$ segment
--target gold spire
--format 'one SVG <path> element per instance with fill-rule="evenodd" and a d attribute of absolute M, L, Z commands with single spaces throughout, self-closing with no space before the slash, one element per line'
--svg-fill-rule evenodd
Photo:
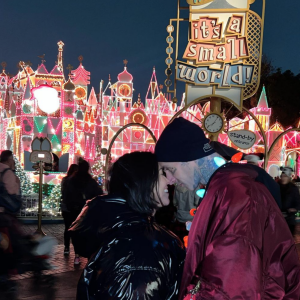
<path fill-rule="evenodd" d="M 63 49 L 64 43 L 61 41 L 60 41 L 57 43 L 58 47 L 58 52 L 57 61 L 57 65 L 61 72 L 63 73 Z"/>
<path fill-rule="evenodd" d="M 71 74 L 71 71 L 73 68 L 74 67 L 70 64 L 68 64 L 67 69 L 69 70 L 69 74 L 68 74 L 70 78 Z"/>
<path fill-rule="evenodd" d="M 124 61 L 123 59 L 123 62 L 125 66 L 126 67 L 127 67 L 128 61 L 126 58 Z"/>

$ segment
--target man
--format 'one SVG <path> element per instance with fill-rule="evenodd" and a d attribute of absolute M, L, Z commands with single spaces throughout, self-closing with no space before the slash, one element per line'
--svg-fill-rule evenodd
<path fill-rule="evenodd" d="M 19 195 L 20 193 L 20 182 L 18 178 L 14 173 L 15 167 L 15 162 L 13 157 L 13 153 L 9 150 L 5 150 L 1 152 L 0 157 L 0 179 L 5 187 L 8 194 L 13 195 Z"/>
<path fill-rule="evenodd" d="M 0 236 L 1 234 L 0 243 L 0 293 L 15 291 L 16 287 L 15 281 L 9 280 L 9 274 L 15 272 L 17 267 L 17 260 L 20 256 L 20 253 L 24 252 L 20 240 L 21 240 L 19 232 L 19 225 L 14 214 L 21 208 L 20 186 L 20 182 L 18 178 L 14 173 L 15 165 L 13 154 L 10 150 L 4 150 L 0 155 Z"/>
<path fill-rule="evenodd" d="M 187 255 L 179 300 L 188 294 L 191 299 L 249 299 L 253 300 L 272 299 L 300 299 L 300 265 L 295 245 L 286 223 L 279 209 L 271 195 L 264 185 L 255 181 L 257 174 L 254 170 L 242 164 L 236 164 L 232 163 L 221 166 L 220 157 L 209 144 L 209 141 L 200 127 L 182 118 L 177 118 L 165 128 L 155 148 L 155 152 L 160 163 L 170 181 L 183 185 L 192 190 L 201 184 L 206 186 L 206 193 L 196 213 L 189 236 Z"/>
<path fill-rule="evenodd" d="M 300 197 L 298 188 L 292 181 L 293 169 L 289 167 L 282 167 L 281 170 L 282 172 L 279 183 L 282 200 L 282 211 L 286 221 L 292 234 L 295 235 L 296 215 L 295 215 L 300 208 Z"/>

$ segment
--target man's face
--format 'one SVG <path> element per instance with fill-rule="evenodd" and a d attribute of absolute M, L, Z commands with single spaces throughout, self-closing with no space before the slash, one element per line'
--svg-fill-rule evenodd
<path fill-rule="evenodd" d="M 190 161 L 192 162 L 160 162 L 159 164 L 160 168 L 163 168 L 166 173 L 166 175 L 171 184 L 177 183 L 179 186 L 183 186 L 190 190 L 194 190 L 199 184 L 199 182 L 193 182 L 195 181 L 194 174 L 195 165 L 195 161 Z"/>

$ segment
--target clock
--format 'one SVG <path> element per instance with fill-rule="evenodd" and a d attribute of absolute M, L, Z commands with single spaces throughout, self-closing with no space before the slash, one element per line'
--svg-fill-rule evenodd
<path fill-rule="evenodd" d="M 128 97 L 131 93 L 131 87 L 127 84 L 121 84 L 119 87 L 119 93 L 121 96 Z"/>
<path fill-rule="evenodd" d="M 79 99 L 84 99 L 86 97 L 87 93 L 85 88 L 79 86 L 79 88 L 78 86 L 75 90 L 75 94 L 78 100 Z"/>
<path fill-rule="evenodd" d="M 136 109 L 130 114 L 129 119 L 131 123 L 137 123 L 145 125 L 147 125 L 148 121 L 148 120 L 147 116 L 143 110 L 139 109 Z"/>
<path fill-rule="evenodd" d="M 208 113 L 204 118 L 202 122 L 203 125 L 205 130 L 208 134 L 216 134 L 222 132 L 224 128 L 225 123 L 224 118 L 221 114 L 215 113 Z"/>

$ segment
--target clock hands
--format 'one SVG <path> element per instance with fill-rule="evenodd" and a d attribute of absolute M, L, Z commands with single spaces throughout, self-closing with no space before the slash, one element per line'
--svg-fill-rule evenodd
<path fill-rule="evenodd" d="M 217 115 L 213 123 L 207 126 L 207 128 L 208 128 L 215 124 L 218 119 L 218 117 Z"/>

